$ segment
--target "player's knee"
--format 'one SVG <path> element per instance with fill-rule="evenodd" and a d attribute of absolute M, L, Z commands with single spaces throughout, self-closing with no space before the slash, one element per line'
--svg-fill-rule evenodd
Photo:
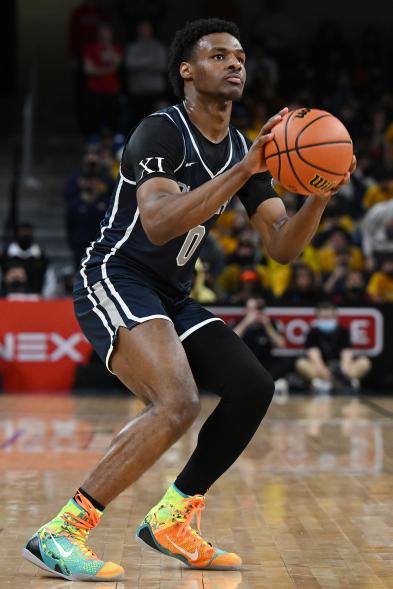
<path fill-rule="evenodd" d="M 166 402 L 163 407 L 167 420 L 171 429 L 176 436 L 185 432 L 195 419 L 200 411 L 201 405 L 196 386 L 183 391 L 176 398 L 172 398 L 170 402 Z"/>
<path fill-rule="evenodd" d="M 262 416 L 265 414 L 274 394 L 274 382 L 271 376 L 262 366 L 258 367 L 253 366 L 251 367 L 246 367 L 231 378 L 229 387 L 230 391 L 226 396 L 231 398 L 237 402 L 245 405 L 249 411 L 257 415 L 262 414 Z"/>
<path fill-rule="evenodd" d="M 262 369 L 261 371 L 257 371 L 251 376 L 249 387 L 249 401 L 255 409 L 265 413 L 272 400 L 275 389 L 275 385 L 272 377 L 266 370 Z"/>

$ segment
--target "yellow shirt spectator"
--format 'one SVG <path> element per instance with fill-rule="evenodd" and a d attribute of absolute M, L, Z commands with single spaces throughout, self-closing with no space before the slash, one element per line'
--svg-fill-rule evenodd
<path fill-rule="evenodd" d="M 367 288 L 367 292 L 371 298 L 375 302 L 388 302 L 393 303 L 393 276 L 389 276 L 383 272 L 375 272 L 371 277 L 368 284 Z"/>
<path fill-rule="evenodd" d="M 234 293 L 239 287 L 241 273 L 245 270 L 241 266 L 235 263 L 232 263 L 227 266 L 220 275 L 217 280 L 217 286 L 224 294 L 228 295 Z M 264 288 L 269 288 L 269 279 L 267 267 L 260 264 L 255 264 L 252 269 L 258 274 L 260 281 L 260 285 Z"/>
<path fill-rule="evenodd" d="M 340 255 L 330 246 L 325 246 L 316 251 L 317 268 L 313 268 L 322 273 L 330 273 L 335 269 L 338 264 Z M 351 246 L 348 251 L 349 258 L 348 263 L 349 268 L 354 271 L 362 271 L 364 268 L 364 261 L 361 249 L 355 246 Z"/>
<path fill-rule="evenodd" d="M 364 196 L 363 203 L 364 208 L 368 209 L 374 205 L 391 199 L 393 196 L 393 180 L 384 181 L 374 185 L 370 186 L 367 190 Z"/>

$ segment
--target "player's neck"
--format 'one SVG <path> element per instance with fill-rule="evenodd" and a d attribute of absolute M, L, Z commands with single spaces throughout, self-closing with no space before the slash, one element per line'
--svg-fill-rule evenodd
<path fill-rule="evenodd" d="M 207 139 L 215 143 L 221 142 L 227 136 L 230 119 L 232 106 L 232 101 L 228 101 L 218 100 L 213 102 L 204 100 L 200 97 L 193 97 L 187 96 L 183 103 L 189 117 L 192 122 Z"/>

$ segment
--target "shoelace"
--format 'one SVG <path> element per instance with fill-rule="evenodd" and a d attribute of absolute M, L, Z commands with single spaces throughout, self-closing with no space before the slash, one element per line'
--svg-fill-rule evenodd
<path fill-rule="evenodd" d="M 201 518 L 202 512 L 205 508 L 204 497 L 201 495 L 196 495 L 190 498 L 186 498 L 184 508 L 180 513 L 184 520 L 179 527 L 178 536 L 180 537 L 185 535 L 190 524 L 195 514 L 196 518 L 197 529 L 199 534 L 201 533 Z M 195 534 L 196 532 L 192 528 L 191 529 Z"/>
<path fill-rule="evenodd" d="M 62 516 L 64 523 L 76 529 L 75 535 L 67 534 L 71 542 L 76 538 L 79 548 L 87 555 L 89 559 L 98 559 L 98 558 L 94 551 L 86 545 L 86 543 L 90 530 L 96 527 L 100 519 L 96 510 L 88 500 L 83 495 L 78 492 L 75 496 L 75 499 L 82 509 L 85 510 L 88 516 L 86 519 L 81 518 L 70 512 L 64 512 Z"/>

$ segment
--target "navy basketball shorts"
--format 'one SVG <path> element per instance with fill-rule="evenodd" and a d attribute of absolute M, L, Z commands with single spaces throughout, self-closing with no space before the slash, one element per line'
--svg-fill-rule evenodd
<path fill-rule="evenodd" d="M 132 277 L 112 277 L 74 291 L 74 307 L 76 316 L 83 332 L 111 373 L 110 362 L 119 327 L 131 329 L 144 322 L 159 318 L 172 322 L 180 340 L 184 340 L 194 332 L 210 322 L 222 320 L 212 314 L 197 302 L 189 298 L 176 302 L 168 297 L 159 294 L 151 287 Z"/>

